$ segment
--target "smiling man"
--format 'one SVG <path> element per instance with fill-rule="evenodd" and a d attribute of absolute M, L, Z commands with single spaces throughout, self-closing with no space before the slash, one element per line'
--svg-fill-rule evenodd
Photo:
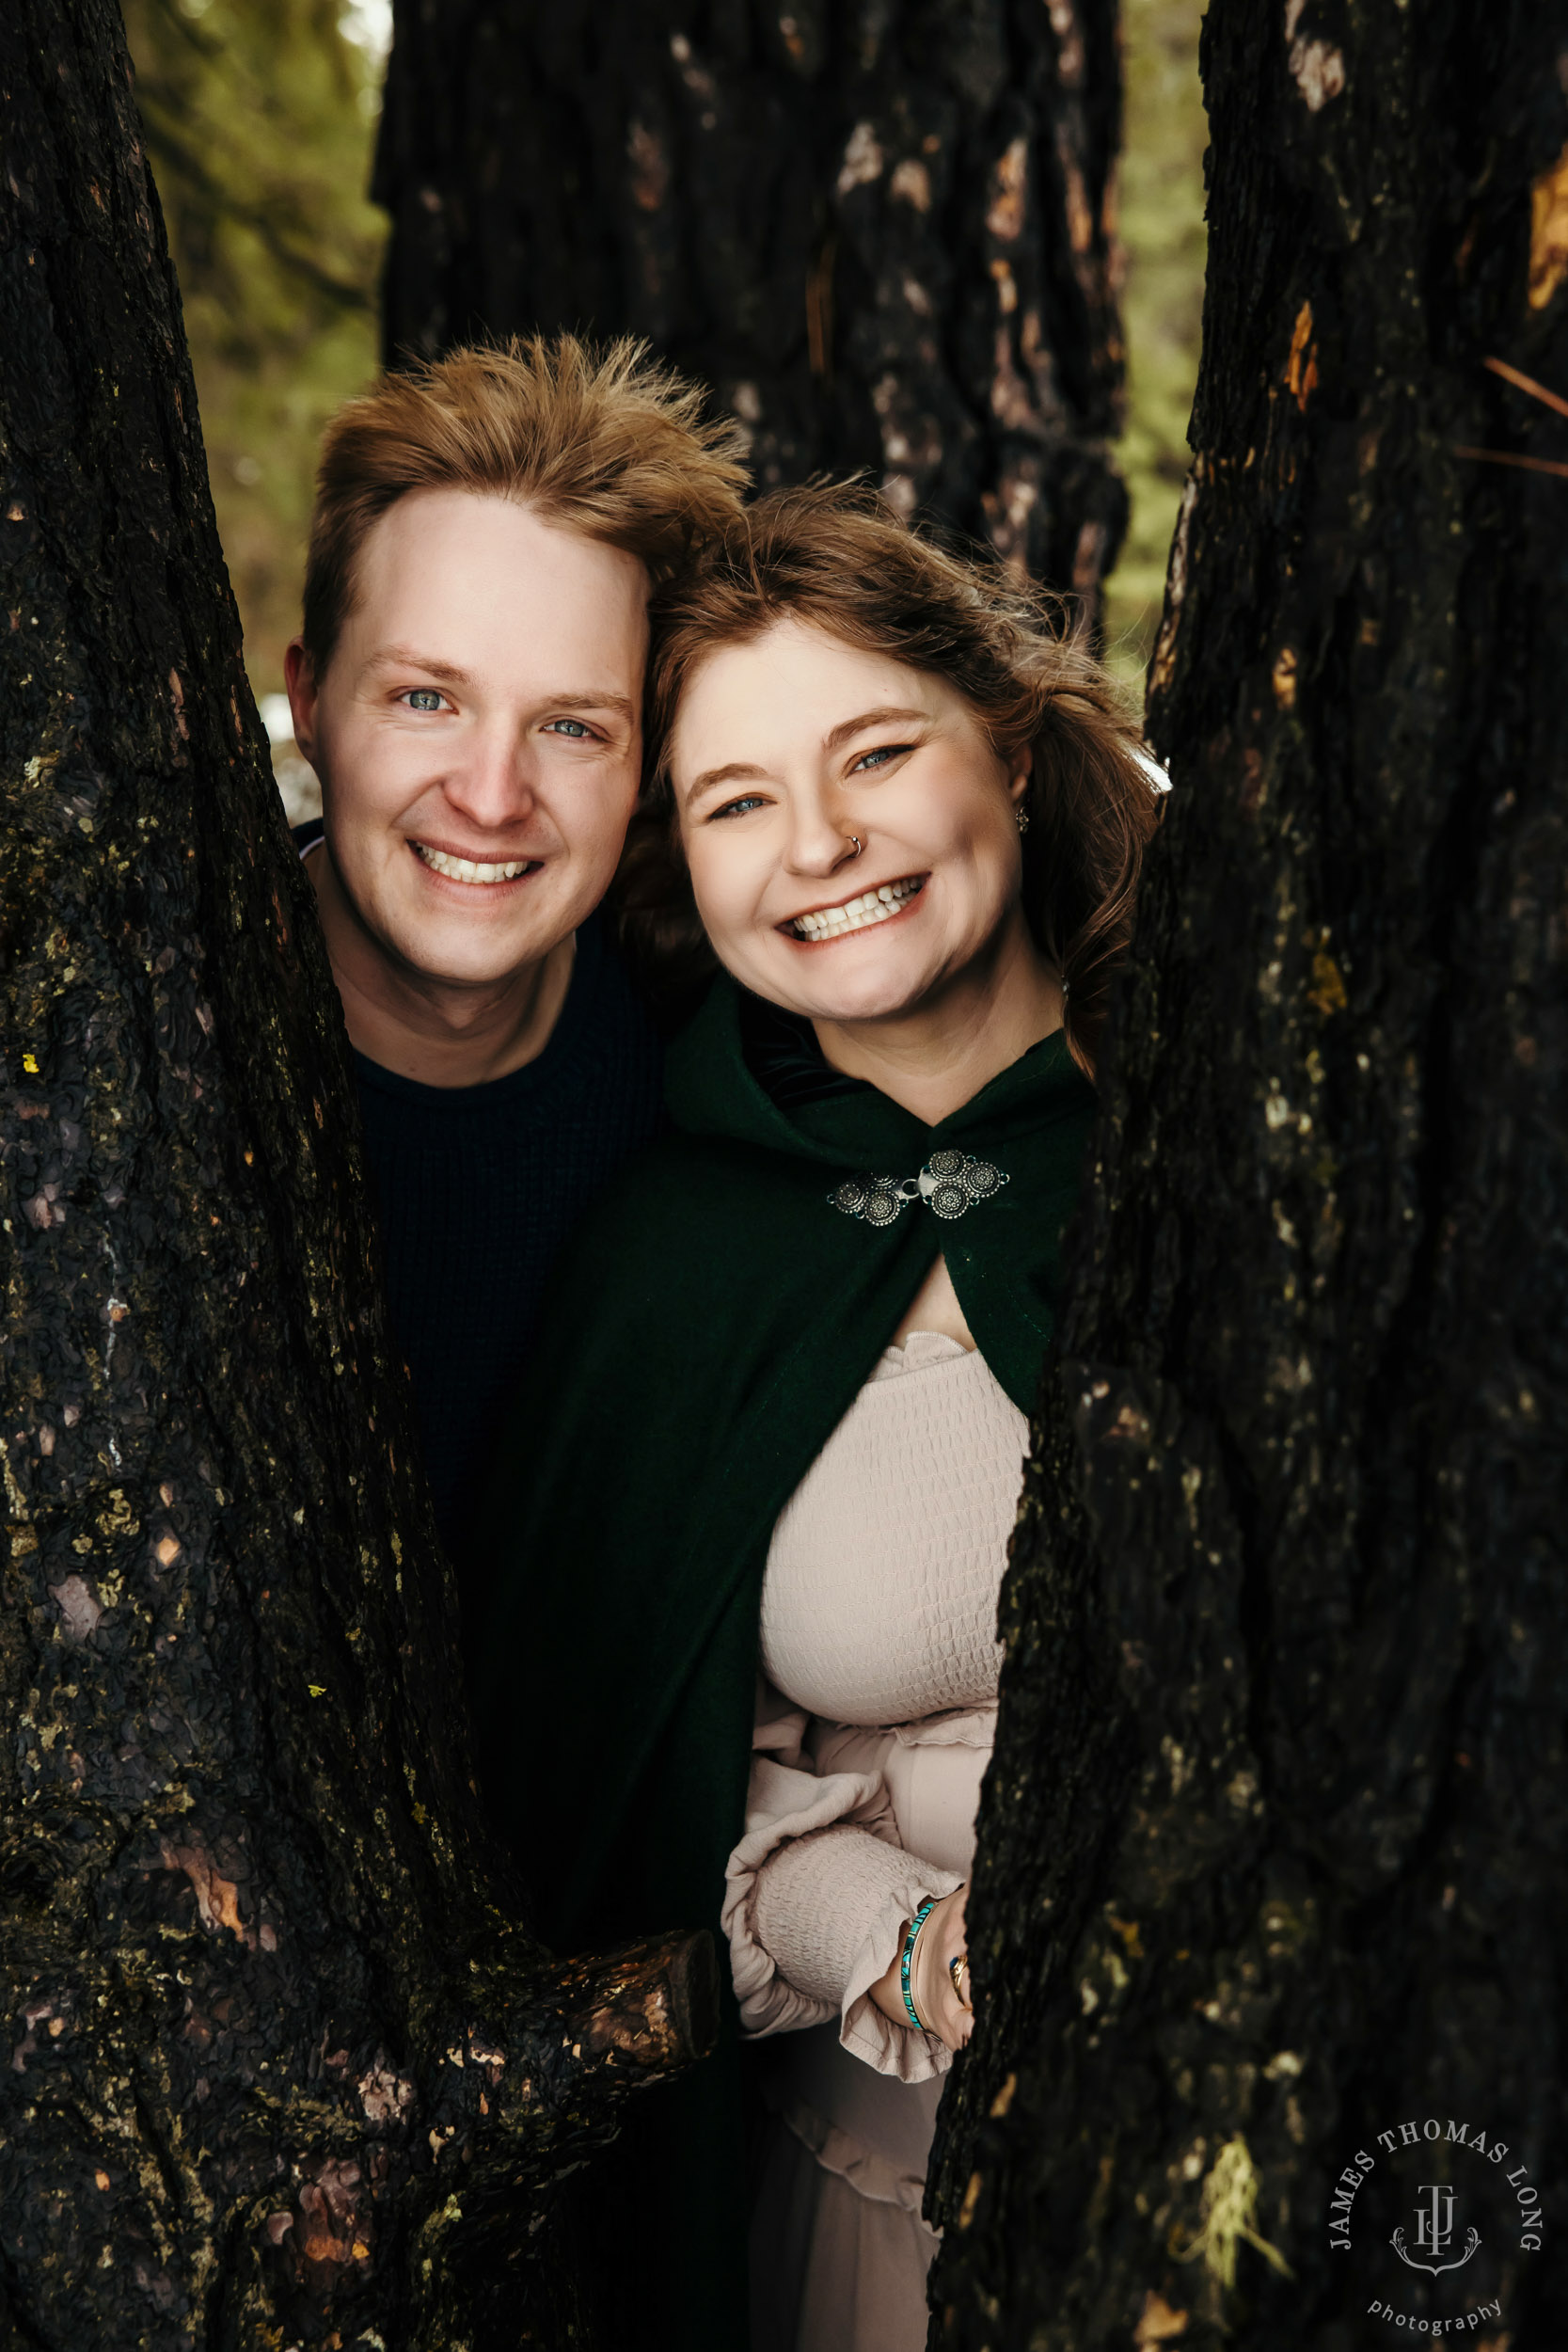
<path fill-rule="evenodd" d="M 622 343 L 602 356 L 566 338 L 457 353 L 418 373 L 393 375 L 338 414 L 324 442 L 300 633 L 286 667 L 297 744 L 322 783 L 323 820 L 299 832 L 347 1025 L 380 1213 L 392 1325 L 408 1364 L 439 1523 L 464 1578 L 464 1537 L 499 1406 L 526 1360 L 536 1301 L 554 1255 L 584 1204 L 656 1126 L 660 1092 L 659 1044 L 596 911 L 613 876 L 640 782 L 641 694 L 650 585 L 736 510 L 742 475 L 728 429 L 699 423 L 700 396 Z"/>

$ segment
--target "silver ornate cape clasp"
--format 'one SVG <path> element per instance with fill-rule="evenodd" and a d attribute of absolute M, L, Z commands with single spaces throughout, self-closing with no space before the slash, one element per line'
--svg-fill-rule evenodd
<path fill-rule="evenodd" d="M 880 1228 L 893 1224 L 909 1202 L 923 1199 L 939 1217 L 950 1220 L 963 1216 L 973 1204 L 994 1196 L 1011 1179 L 994 1165 L 954 1149 L 934 1153 L 917 1175 L 901 1179 L 871 1173 L 848 1178 L 828 1196 L 829 1203 L 844 1214 Z"/>

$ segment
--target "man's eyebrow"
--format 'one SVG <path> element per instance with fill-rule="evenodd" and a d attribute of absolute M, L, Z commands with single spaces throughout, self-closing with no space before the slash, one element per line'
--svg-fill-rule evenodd
<path fill-rule="evenodd" d="M 470 674 L 457 665 L 421 653 L 413 647 L 400 644 L 382 648 L 371 657 L 366 666 L 371 670 L 413 669 L 450 683 L 462 684 L 469 682 Z M 636 716 L 638 706 L 632 698 L 610 689 L 596 687 L 578 690 L 554 691 L 538 698 L 541 705 L 560 705 L 610 711 L 628 717 Z"/>
<path fill-rule="evenodd" d="M 368 658 L 366 667 L 371 670 L 400 668 L 417 669 L 428 675 L 453 683 L 466 683 L 469 675 L 459 666 L 422 653 L 410 645 L 395 644 L 380 648 Z"/>
<path fill-rule="evenodd" d="M 541 707 L 546 704 L 613 711 L 623 716 L 635 717 L 639 707 L 632 698 L 608 689 L 593 688 L 570 691 L 554 691 L 539 698 Z"/>

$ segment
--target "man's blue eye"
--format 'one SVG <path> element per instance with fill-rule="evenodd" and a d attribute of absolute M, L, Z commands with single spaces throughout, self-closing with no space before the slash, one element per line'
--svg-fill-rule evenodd
<path fill-rule="evenodd" d="M 418 689 L 410 691 L 407 699 L 410 707 L 422 711 L 434 711 L 439 709 L 443 697 L 436 690 Z"/>
<path fill-rule="evenodd" d="M 588 731 L 583 723 L 566 719 L 550 723 L 547 731 L 558 731 L 567 736 L 569 739 L 576 739 L 586 737 Z"/>

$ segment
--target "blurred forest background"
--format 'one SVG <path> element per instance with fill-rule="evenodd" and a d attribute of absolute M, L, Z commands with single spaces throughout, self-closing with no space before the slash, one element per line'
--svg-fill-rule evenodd
<path fill-rule="evenodd" d="M 273 738 L 279 782 L 293 813 L 314 806 L 313 779 L 293 752 L 282 689 L 283 651 L 296 626 L 316 438 L 332 408 L 373 376 L 377 358 L 376 304 L 386 224 L 367 194 L 391 21 L 390 0 L 123 0 L 151 159 L 179 274 L 220 532 L 243 619 L 249 675 Z M 1119 674 L 1139 689 L 1160 615 L 1166 559 L 1187 467 L 1186 430 L 1198 357 L 1204 257 L 1202 158 L 1207 137 L 1196 65 L 1202 0 L 1121 0 L 1127 112 L 1120 207 L 1129 374 L 1127 428 L 1116 453 L 1132 493 L 1132 526 L 1107 596 L 1108 651 Z"/>

